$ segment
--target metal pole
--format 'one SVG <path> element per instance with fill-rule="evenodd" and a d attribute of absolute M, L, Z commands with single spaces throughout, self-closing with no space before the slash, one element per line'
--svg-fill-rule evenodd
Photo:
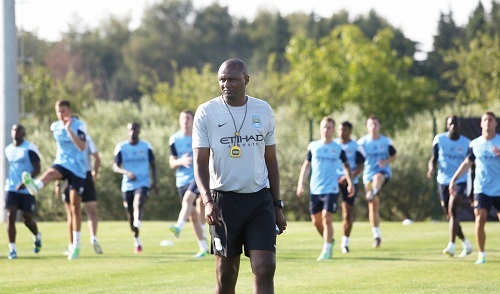
<path fill-rule="evenodd" d="M 11 142 L 10 131 L 12 124 L 17 123 L 19 118 L 18 85 L 18 81 L 17 64 L 18 60 L 17 53 L 17 42 L 15 18 L 15 0 L 2 0 L 0 11 L 0 70 L 1 109 L 0 120 L 0 152 L 2 153 L 0 157 L 0 182 L 2 190 L 0 194 L 0 204 L 2 208 L 0 211 L 0 222 L 5 222 L 6 216 L 4 207 L 5 199 L 5 194 L 3 190 L 8 169 L 8 164 L 4 154 L 5 147 Z"/>

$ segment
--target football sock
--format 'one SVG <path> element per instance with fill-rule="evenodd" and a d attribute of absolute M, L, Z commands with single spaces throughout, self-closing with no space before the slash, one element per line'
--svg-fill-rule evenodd
<path fill-rule="evenodd" d="M 73 247 L 74 249 L 78 249 L 80 248 L 80 244 L 81 232 L 79 231 L 73 231 Z"/>
<path fill-rule="evenodd" d="M 182 220 L 178 220 L 175 226 L 180 230 L 178 231 L 181 231 L 186 223 L 186 221 Z"/>
<path fill-rule="evenodd" d="M 349 243 L 349 240 L 350 238 L 346 236 L 342 236 L 341 247 L 347 247 Z"/>
<path fill-rule="evenodd" d="M 374 239 L 375 238 L 380 238 L 380 227 L 372 227 L 372 231 Z"/>
<path fill-rule="evenodd" d="M 39 190 L 43 189 L 44 185 L 44 183 L 40 180 L 38 179 L 34 181 L 34 182 L 37 186 Z"/>
<path fill-rule="evenodd" d="M 203 240 L 199 240 L 198 243 L 200 249 L 206 251 L 208 251 L 208 245 L 206 240 L 204 238 Z"/>
<path fill-rule="evenodd" d="M 14 243 L 10 243 L 8 244 L 9 250 L 10 251 L 16 250 L 16 244 Z"/>

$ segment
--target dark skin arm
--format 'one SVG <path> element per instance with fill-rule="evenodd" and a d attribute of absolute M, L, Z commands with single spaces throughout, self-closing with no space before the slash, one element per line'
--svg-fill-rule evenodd
<path fill-rule="evenodd" d="M 273 198 L 273 201 L 280 200 L 280 181 L 278 163 L 276 155 L 276 150 L 275 145 L 270 145 L 265 147 L 265 154 L 264 154 L 266 166 L 268 171 L 268 175 L 270 186 L 271 193 Z M 283 233 L 286 228 L 287 224 L 281 208 L 275 206 L 276 224 L 279 229 L 279 234 Z"/>
<path fill-rule="evenodd" d="M 154 191 L 156 195 L 157 193 L 158 195 L 159 191 L 157 187 L 157 172 L 156 165 L 154 161 L 151 161 L 150 163 L 150 167 L 152 175 L 152 182 L 151 187 L 153 191 Z"/>
<path fill-rule="evenodd" d="M 33 172 L 31 174 L 32 178 L 36 178 L 37 174 L 38 176 L 41 170 L 41 167 L 40 162 L 34 162 L 36 163 L 32 163 L 32 164 L 34 168 Z M 20 190 L 25 188 L 24 182 L 23 184 L 22 182 L 17 185 L 17 190 Z"/>
<path fill-rule="evenodd" d="M 205 218 L 208 224 L 210 225 L 221 226 L 222 218 L 219 207 L 215 203 L 210 193 L 209 182 L 210 181 L 209 166 L 210 148 L 193 148 L 194 167 L 194 171 L 197 187 L 198 187 L 203 204 L 205 207 Z"/>

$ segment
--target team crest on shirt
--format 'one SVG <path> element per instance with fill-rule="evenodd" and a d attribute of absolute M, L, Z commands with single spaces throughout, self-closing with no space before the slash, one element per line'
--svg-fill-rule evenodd
<path fill-rule="evenodd" d="M 261 128 L 262 126 L 261 119 L 259 114 L 254 114 L 256 115 L 252 115 L 252 127 L 257 128 Z"/>

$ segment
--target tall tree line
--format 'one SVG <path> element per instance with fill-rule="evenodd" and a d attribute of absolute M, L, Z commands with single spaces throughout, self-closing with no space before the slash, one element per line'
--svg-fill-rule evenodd
<path fill-rule="evenodd" d="M 466 27 L 458 27 L 454 21 L 452 12 L 442 13 L 438 25 L 438 33 L 434 39 L 434 48 L 422 62 L 413 59 L 417 44 L 373 10 L 366 15 L 356 16 L 353 21 L 347 11 L 341 11 L 329 17 L 321 17 L 315 14 L 294 13 L 284 16 L 277 12 L 259 11 L 254 19 L 237 18 L 230 15 L 227 7 L 216 3 L 197 9 L 191 0 L 163 0 L 150 4 L 144 11 L 141 24 L 136 30 L 129 30 L 131 19 L 127 17 L 120 18 L 112 16 L 95 28 L 82 29 L 76 20 L 58 43 L 48 43 L 28 33 L 25 40 L 26 55 L 31 57 L 31 63 L 26 66 L 26 109 L 38 115 L 47 114 L 44 101 L 67 90 L 86 89 L 84 94 L 86 103 L 92 103 L 93 99 L 138 101 L 147 91 L 147 85 L 152 86 L 162 83 L 174 84 L 177 75 L 186 69 L 196 69 L 199 73 L 208 66 L 208 71 L 215 71 L 217 66 L 226 58 L 236 56 L 246 60 L 254 72 L 264 72 L 269 69 L 282 74 L 291 72 L 290 62 L 286 57 L 286 51 L 293 37 L 302 36 L 314 42 L 319 47 L 322 40 L 330 36 L 334 30 L 348 23 L 357 26 L 366 38 L 372 41 L 383 28 L 392 33 L 389 43 L 397 58 L 412 60 L 411 65 L 405 68 L 409 75 L 425 77 L 437 83 L 438 87 L 434 89 L 434 99 L 440 103 L 454 102 L 458 97 L 466 102 L 469 91 L 462 80 L 467 78 L 466 73 L 459 71 L 459 62 L 464 59 L 454 60 L 472 50 L 480 50 L 490 44 L 495 45 L 500 33 L 500 21 L 499 2 L 492 0 L 492 11 L 486 12 L 481 2 L 471 14 Z M 476 47 L 470 47 L 474 41 Z"/>

